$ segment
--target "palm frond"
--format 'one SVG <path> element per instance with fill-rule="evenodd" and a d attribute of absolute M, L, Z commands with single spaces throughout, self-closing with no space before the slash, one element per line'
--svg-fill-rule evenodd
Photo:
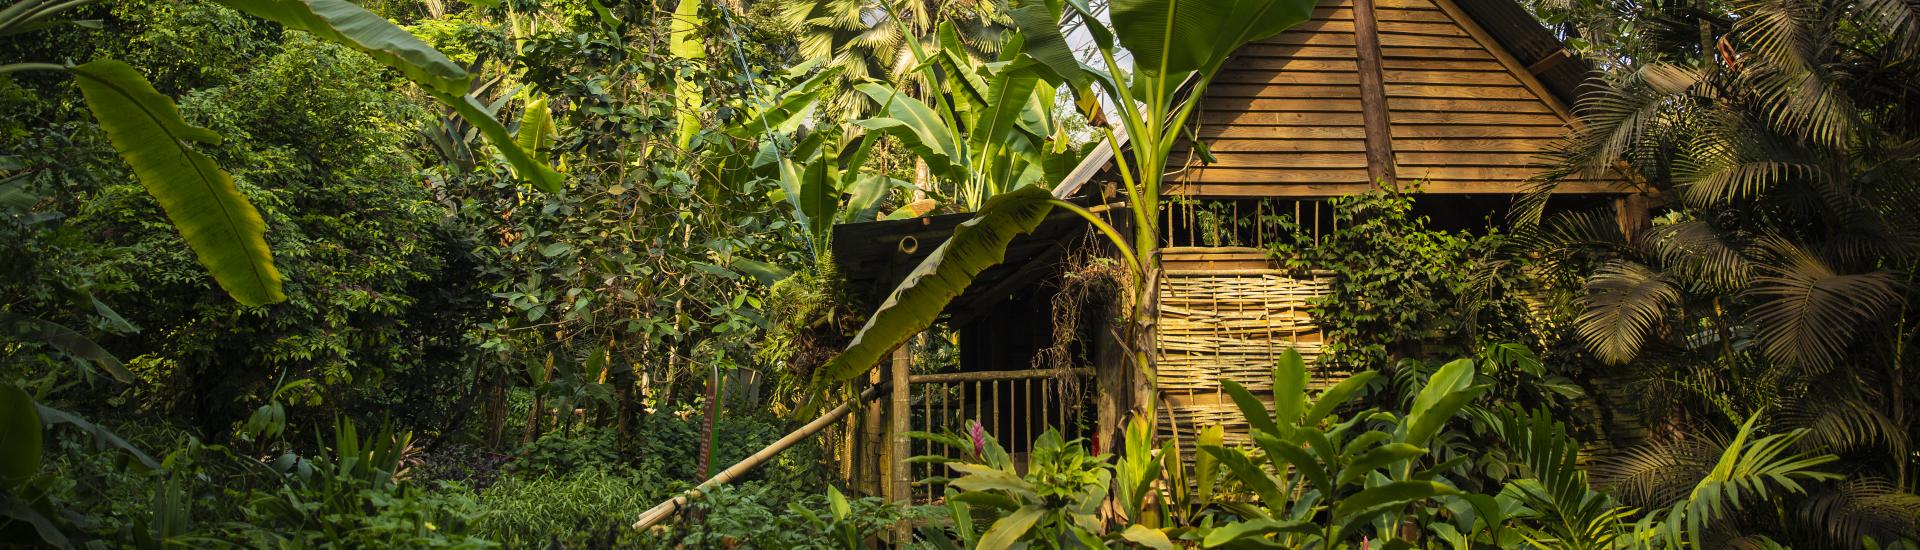
<path fill-rule="evenodd" d="M 1603 487 L 1628 504 L 1644 507 L 1665 507 L 1685 497 L 1699 481 L 1710 471 L 1717 456 L 1725 450 L 1723 445 L 1699 437 L 1646 443 L 1594 459 L 1588 471 L 1597 486 Z"/>
<path fill-rule="evenodd" d="M 1869 535 L 1882 542 L 1903 538 L 1920 539 L 1920 495 L 1902 491 L 1894 484 L 1883 478 L 1873 477 L 1857 477 L 1840 482 L 1831 489 L 1813 495 L 1800 504 L 1798 515 L 1803 522 L 1817 527 L 1837 545 L 1846 546 L 1858 545 Z"/>
<path fill-rule="evenodd" d="M 1861 0 L 1856 3 L 1855 11 L 1860 18 L 1873 24 L 1876 31 L 1885 35 L 1895 50 L 1895 55 L 1900 58 L 1909 58 L 1920 53 L 1920 5 L 1910 0 Z"/>
<path fill-rule="evenodd" d="M 1664 515 L 1664 521 L 1653 530 L 1656 536 L 1671 545 L 1689 544 L 1698 548 L 1710 531 L 1723 531 L 1727 521 L 1759 503 L 1767 503 L 1776 495 L 1807 493 L 1807 483 L 1839 479 L 1839 475 L 1819 470 L 1821 466 L 1838 459 L 1834 456 L 1790 452 L 1806 434 L 1805 430 L 1759 436 L 1754 428 L 1759 416 L 1747 418 L 1731 442 L 1727 444 L 1710 471 L 1693 486 L 1684 499 L 1673 503 Z M 1736 539 L 1753 535 L 1734 535 Z"/>
<path fill-rule="evenodd" d="M 1748 256 L 1745 245 L 1737 242 L 1704 220 L 1688 220 L 1682 222 L 1653 226 L 1639 238 L 1640 245 L 1662 264 L 1685 279 L 1715 290 L 1738 291 L 1746 286 L 1755 272 L 1755 264 Z"/>
<path fill-rule="evenodd" d="M 1803 392 L 1804 398 L 1784 400 L 1780 417 L 1781 425 L 1808 428 L 1810 446 L 1840 453 L 1856 453 L 1876 446 L 1884 449 L 1889 462 L 1901 460 L 1908 455 L 1909 444 L 1907 430 L 1879 409 L 1855 396 L 1845 395 L 1832 395 L 1825 392 L 1807 394 Z"/>
<path fill-rule="evenodd" d="M 1588 281 L 1583 311 L 1576 320 L 1577 331 L 1590 350 L 1603 361 L 1616 364 L 1628 362 L 1635 357 L 1648 337 L 1667 316 L 1668 310 L 1680 302 L 1681 296 L 1671 277 L 1634 262 L 1623 260 L 1613 260 L 1602 265 Z"/>
<path fill-rule="evenodd" d="M 1754 284 L 1745 294 L 1754 301 L 1750 316 L 1757 328 L 1765 353 L 1770 360 L 1815 372 L 1823 372 L 1842 356 L 1860 327 L 1873 320 L 1900 300 L 1899 282 L 1890 272 L 1879 270 L 1862 273 L 1838 273 L 1824 260 L 1797 244 L 1781 239 L 1769 239 L 1766 247 L 1775 258 L 1762 264 Z"/>

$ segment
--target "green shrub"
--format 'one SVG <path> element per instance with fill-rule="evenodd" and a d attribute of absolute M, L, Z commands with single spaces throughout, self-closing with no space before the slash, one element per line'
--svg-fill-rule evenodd
<path fill-rule="evenodd" d="M 556 545 L 568 548 L 631 546 L 638 540 L 629 526 L 637 514 L 670 496 L 672 488 L 615 474 L 606 469 L 590 468 L 567 474 L 504 478 L 479 494 L 479 502 L 488 512 L 479 522 L 477 534 L 512 548 L 536 548 Z"/>
<path fill-rule="evenodd" d="M 925 518 L 936 513 L 935 509 L 902 507 L 874 497 L 849 500 L 833 495 L 813 494 L 782 502 L 784 492 L 760 482 L 736 485 L 723 485 L 693 500 L 678 522 L 657 531 L 647 546 L 662 548 L 759 548 L 789 550 L 850 548 L 849 540 L 859 541 L 875 535 L 904 519 Z"/>

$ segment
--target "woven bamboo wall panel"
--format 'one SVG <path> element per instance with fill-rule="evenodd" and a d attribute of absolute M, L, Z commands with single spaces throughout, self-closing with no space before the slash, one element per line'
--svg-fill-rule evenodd
<path fill-rule="evenodd" d="M 1172 415 L 1160 414 L 1160 433 L 1177 433 L 1189 438 L 1200 427 L 1216 424 L 1226 426 L 1230 441 L 1243 441 L 1246 427 L 1238 410 L 1222 390 L 1221 380 L 1234 380 L 1269 401 L 1274 362 L 1291 347 L 1312 363 L 1320 354 L 1323 340 L 1308 313 L 1310 300 L 1327 292 L 1330 280 L 1320 276 L 1303 279 L 1290 277 L 1276 270 L 1192 271 L 1168 270 L 1160 285 L 1158 386 Z M 1325 388 L 1344 378 L 1344 372 L 1314 372 L 1308 387 L 1315 389 Z"/>

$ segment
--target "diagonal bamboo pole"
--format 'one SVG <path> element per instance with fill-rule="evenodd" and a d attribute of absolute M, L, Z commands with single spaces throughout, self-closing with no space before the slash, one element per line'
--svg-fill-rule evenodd
<path fill-rule="evenodd" d="M 677 513 L 694 495 L 706 492 L 713 487 L 731 482 L 781 452 L 840 420 L 849 414 L 856 403 L 863 403 L 877 399 L 888 388 L 888 384 L 880 384 L 869 387 L 860 394 L 858 398 L 841 404 L 832 410 L 754 454 L 731 466 L 692 489 L 659 504 L 640 515 L 638 521 L 631 526 L 636 530 L 643 530 Z"/>

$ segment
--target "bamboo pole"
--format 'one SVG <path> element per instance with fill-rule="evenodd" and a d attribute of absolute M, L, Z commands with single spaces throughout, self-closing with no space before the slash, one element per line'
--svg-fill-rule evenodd
<path fill-rule="evenodd" d="M 661 503 L 641 514 L 638 520 L 631 527 L 636 530 L 643 530 L 673 515 L 691 499 L 692 495 L 703 493 L 715 486 L 729 483 L 778 454 L 847 416 L 853 409 L 854 405 L 877 399 L 886 388 L 883 384 L 866 388 L 856 399 L 841 404 L 829 412 L 789 434 L 765 448 L 731 466 L 692 489 Z"/>
<path fill-rule="evenodd" d="M 894 350 L 889 380 L 891 384 L 891 398 L 887 438 L 890 448 L 887 473 L 888 481 L 887 499 L 894 502 L 911 503 L 912 497 L 911 488 L 913 479 L 907 461 L 910 454 L 908 433 L 911 429 L 910 416 L 910 394 L 909 371 L 911 355 L 907 345 L 901 345 Z M 903 520 L 895 525 L 893 530 L 894 544 L 903 546 L 912 534 L 907 522 Z"/>

